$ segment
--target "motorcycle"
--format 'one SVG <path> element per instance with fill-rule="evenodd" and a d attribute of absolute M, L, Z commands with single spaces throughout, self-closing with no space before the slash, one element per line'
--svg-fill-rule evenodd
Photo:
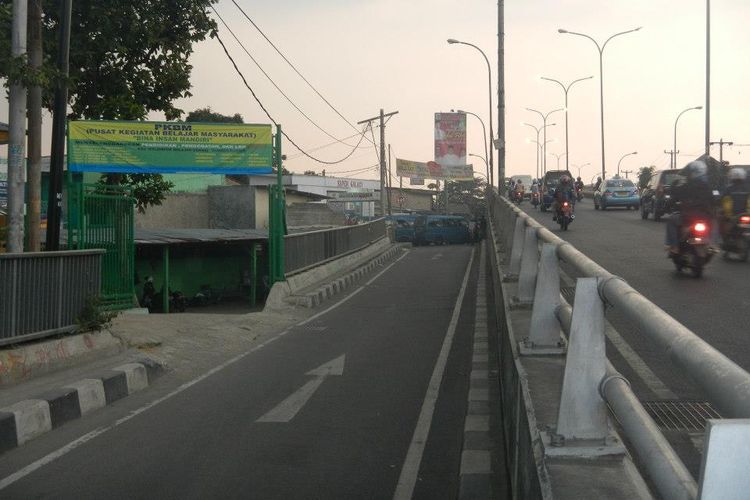
<path fill-rule="evenodd" d="M 515 191 L 513 195 L 513 201 L 518 205 L 520 205 L 522 203 L 523 199 L 523 192 L 521 191 Z"/>
<path fill-rule="evenodd" d="M 581 187 L 576 187 L 576 197 L 579 202 L 583 200 L 583 191 Z"/>
<path fill-rule="evenodd" d="M 708 220 L 704 219 L 694 219 L 685 223 L 680 229 L 680 237 L 677 253 L 671 253 L 670 257 L 673 261 L 678 272 L 685 268 L 690 269 L 694 277 L 698 278 L 702 276 L 704 266 L 710 261 L 713 256 L 714 252 L 710 245 L 710 225 Z"/>
<path fill-rule="evenodd" d="M 572 212 L 572 208 L 571 203 L 567 201 L 563 201 L 557 210 L 556 214 L 555 219 L 558 223 L 563 231 L 567 231 L 569 225 L 575 217 Z"/>
<path fill-rule="evenodd" d="M 540 202 L 540 196 L 538 192 L 532 192 L 531 195 L 531 203 L 535 209 L 539 206 Z"/>
<path fill-rule="evenodd" d="M 142 307 L 147 308 L 150 313 L 159 312 L 163 312 L 163 288 L 157 293 L 153 284 L 153 280 L 149 278 L 144 285 L 142 300 Z M 187 300 L 183 293 L 179 291 L 172 291 L 170 288 L 169 299 L 169 312 L 176 311 L 185 312 L 187 305 Z"/>
<path fill-rule="evenodd" d="M 221 292 L 210 287 L 210 285 L 205 284 L 200 286 L 200 290 L 196 294 L 190 301 L 190 306 L 205 306 L 219 303 L 222 298 Z"/>
<path fill-rule="evenodd" d="M 723 241 L 722 248 L 724 254 L 724 258 L 728 259 L 730 254 L 735 254 L 739 256 L 739 260 L 743 262 L 747 261 L 750 254 L 750 214 L 747 213 L 737 216 Z"/>

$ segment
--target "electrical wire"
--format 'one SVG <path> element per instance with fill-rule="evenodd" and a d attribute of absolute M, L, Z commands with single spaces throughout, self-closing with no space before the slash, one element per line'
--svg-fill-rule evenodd
<path fill-rule="evenodd" d="M 353 138 L 361 134 L 359 133 L 344 138 L 340 141 L 336 141 L 332 142 L 319 146 L 307 149 L 308 153 L 309 152 L 317 151 L 324 148 L 341 143 L 341 141 Z M 287 159 L 292 159 L 297 158 L 304 155 L 302 153 L 298 153 L 293 155 L 289 155 Z M 368 149 L 374 147 L 373 145 L 360 146 L 362 147 L 359 149 Z"/>
<path fill-rule="evenodd" d="M 300 73 L 300 72 L 258 26 L 248 15 L 236 1 L 232 0 L 233 4 L 238 8 L 243 15 L 263 37 L 276 51 L 282 58 L 295 72 L 332 110 L 341 118 L 355 130 L 357 130 L 356 126 L 345 117 Z"/>
<path fill-rule="evenodd" d="M 279 125 L 273 118 L 258 97 L 253 89 L 248 83 L 245 77 L 230 54 L 227 48 L 216 31 L 213 36 L 218 40 L 226 55 L 230 61 L 246 87 L 251 93 L 253 97 L 266 115 L 273 124 L 277 126 Z M 281 133 L 288 141 L 304 155 L 312 160 L 322 164 L 331 165 L 341 163 L 351 157 L 357 149 L 366 135 L 367 128 L 372 128 L 368 125 L 362 132 L 359 140 L 352 150 L 344 158 L 334 161 L 328 161 L 322 160 L 311 155 L 304 150 L 292 140 L 288 134 L 282 130 Z"/>
<path fill-rule="evenodd" d="M 242 49 L 258 68 L 267 79 L 286 100 L 303 116 L 313 125 L 319 130 L 329 137 L 340 143 L 344 144 L 349 147 L 353 146 L 344 142 L 343 140 L 336 137 L 324 129 L 294 103 L 290 97 L 283 91 L 250 53 L 234 32 L 225 21 L 212 4 L 211 6 L 212 10 Z"/>

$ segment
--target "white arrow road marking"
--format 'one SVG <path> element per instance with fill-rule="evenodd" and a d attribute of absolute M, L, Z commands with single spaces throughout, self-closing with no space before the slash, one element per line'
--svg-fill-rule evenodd
<path fill-rule="evenodd" d="M 289 422 L 302 408 L 323 382 L 327 376 L 341 376 L 343 372 L 345 360 L 345 354 L 324 364 L 317 368 L 305 374 L 317 377 L 308 382 L 274 408 L 255 421 L 257 422 Z"/>
<path fill-rule="evenodd" d="M 431 257 L 431 260 L 435 260 L 439 259 L 444 256 L 443 255 L 442 253 L 438 253 Z"/>

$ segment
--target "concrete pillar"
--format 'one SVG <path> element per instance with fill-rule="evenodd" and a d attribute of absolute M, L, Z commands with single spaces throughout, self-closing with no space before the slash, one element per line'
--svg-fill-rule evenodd
<path fill-rule="evenodd" d="M 517 301 L 521 304 L 530 304 L 533 302 L 537 277 L 539 257 L 539 253 L 536 228 L 531 227 L 527 227 L 525 231 L 524 245 L 519 278 L 519 283 Z"/>
<path fill-rule="evenodd" d="M 517 277 L 520 272 L 521 263 L 521 259 L 523 251 L 525 227 L 525 220 L 521 217 L 516 217 L 515 226 L 512 242 L 512 247 L 509 266 L 508 275 L 509 278 Z"/>
<path fill-rule="evenodd" d="M 520 344 L 522 354 L 560 354 L 564 352 L 561 342 L 561 328 L 555 313 L 561 302 L 560 295 L 560 280 L 556 248 L 554 244 L 545 243 L 542 247 L 541 257 L 538 268 L 529 337 Z"/>
<path fill-rule="evenodd" d="M 598 294 L 598 278 L 578 278 L 569 341 L 556 433 L 567 440 L 604 439 L 608 436 L 606 405 L 599 392 L 599 386 L 606 374 L 606 362 L 604 324 L 604 304 Z"/>

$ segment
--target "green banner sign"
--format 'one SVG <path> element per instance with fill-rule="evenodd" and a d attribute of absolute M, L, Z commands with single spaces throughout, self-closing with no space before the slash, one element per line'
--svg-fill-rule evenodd
<path fill-rule="evenodd" d="M 75 172 L 87 171 L 129 173 L 177 173 L 182 172 L 224 174 L 263 174 L 272 172 L 272 125 L 180 122 L 113 121 L 70 121 L 68 125 L 68 168 Z"/>

